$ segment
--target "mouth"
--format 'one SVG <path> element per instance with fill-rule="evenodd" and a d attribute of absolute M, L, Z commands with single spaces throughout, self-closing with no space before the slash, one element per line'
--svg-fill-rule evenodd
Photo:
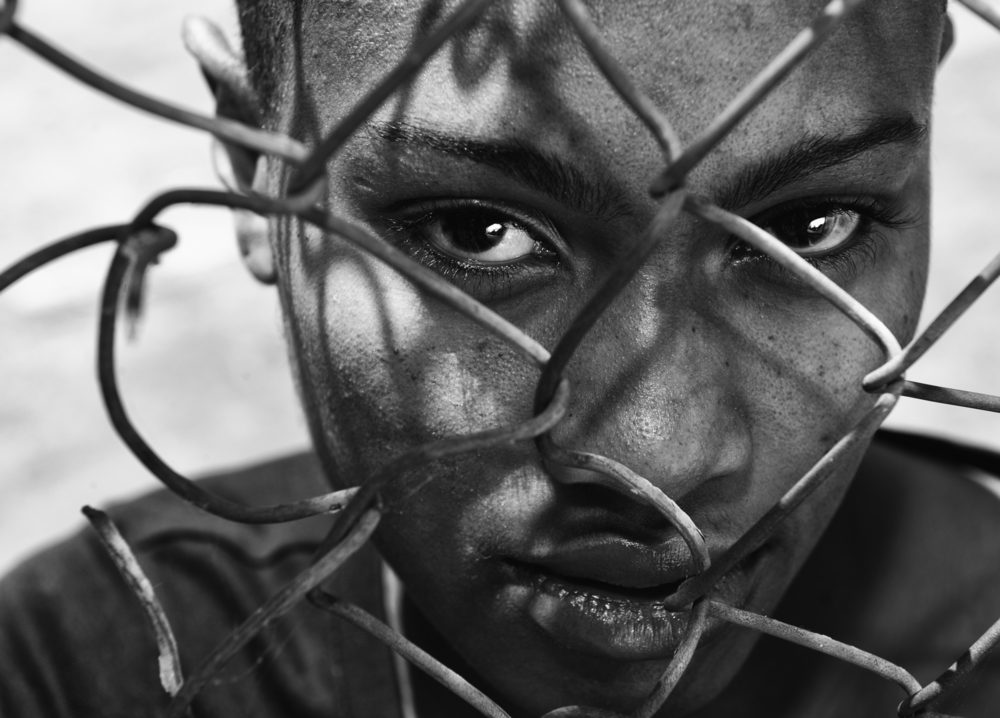
<path fill-rule="evenodd" d="M 661 605 L 680 587 L 684 579 L 644 587 L 624 586 L 589 578 L 563 576 L 553 573 L 544 579 L 540 575 L 537 580 L 552 584 L 550 590 L 558 592 L 567 592 L 584 595 L 609 602 L 640 604 Z"/>
<path fill-rule="evenodd" d="M 677 589 L 679 581 L 644 587 L 623 586 L 598 580 L 555 574 L 535 565 L 516 565 L 525 593 L 522 604 L 528 616 L 539 628 L 566 648 L 574 651 L 621 660 L 643 660 L 669 657 L 673 654 L 687 624 L 687 612 L 669 612 L 663 605 L 663 600 Z"/>
<path fill-rule="evenodd" d="M 624 661 L 667 660 L 677 651 L 690 619 L 690 611 L 669 611 L 663 604 L 695 570 L 686 547 L 680 542 L 654 547 L 617 538 L 596 539 L 588 537 L 523 560 L 508 559 L 517 589 L 517 602 L 535 626 L 565 648 L 575 652 Z M 746 596 L 749 582 L 747 571 L 739 569 L 729 573 L 716 587 L 712 595 L 728 603 L 740 602 Z"/>
<path fill-rule="evenodd" d="M 623 660 L 644 660 L 670 657 L 677 647 L 688 621 L 687 611 L 668 611 L 662 604 L 693 571 L 685 547 L 679 546 L 653 547 L 615 537 L 588 536 L 538 553 L 523 560 L 508 559 L 520 589 L 519 604 L 534 624 L 558 643 L 573 651 Z"/>

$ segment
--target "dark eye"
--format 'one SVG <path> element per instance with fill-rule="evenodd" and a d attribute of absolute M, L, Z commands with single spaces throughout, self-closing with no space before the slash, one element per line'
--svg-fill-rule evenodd
<path fill-rule="evenodd" d="M 782 241 L 801 256 L 806 257 L 824 255 L 834 253 L 847 247 L 853 242 L 864 224 L 864 217 L 858 211 L 842 207 L 812 208 L 798 208 L 783 212 L 779 215 L 758 222 L 761 227 Z"/>
<path fill-rule="evenodd" d="M 419 223 L 420 237 L 435 250 L 460 261 L 488 265 L 515 263 L 529 257 L 550 256 L 555 254 L 544 243 L 536 239 L 533 232 L 517 221 L 494 211 L 478 208 L 439 210 L 427 214 Z"/>
<path fill-rule="evenodd" d="M 481 199 L 444 198 L 417 203 L 391 213 L 384 219 L 390 238 L 413 257 L 481 301 L 489 302 L 513 297 L 525 291 L 550 286 L 560 267 L 565 249 L 558 230 L 544 214 L 519 208 L 499 207 Z"/>

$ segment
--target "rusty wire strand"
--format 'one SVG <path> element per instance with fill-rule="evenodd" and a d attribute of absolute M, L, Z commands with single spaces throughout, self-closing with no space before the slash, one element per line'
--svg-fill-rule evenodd
<path fill-rule="evenodd" d="M 153 587 L 127 542 L 105 512 L 86 506 L 81 510 L 95 530 L 104 548 L 132 592 L 139 600 L 146 618 L 154 634 L 158 651 L 159 677 L 164 690 L 171 696 L 176 695 L 183 683 L 183 675 L 177 643 L 168 619 Z"/>
<path fill-rule="evenodd" d="M 631 713 L 627 715 L 583 705 L 570 705 L 561 707 L 545 713 L 541 718 L 652 718 L 662 707 L 684 674 L 692 658 L 707 624 L 709 613 L 708 601 L 699 600 L 691 610 L 688 623 L 680 643 L 663 674 L 645 701 Z"/>
<path fill-rule="evenodd" d="M 171 702 L 166 718 L 180 718 L 197 695 L 244 645 L 263 630 L 298 604 L 304 597 L 332 574 L 354 553 L 366 543 L 380 521 L 381 514 L 377 508 L 367 508 L 342 539 L 328 552 L 280 590 L 260 607 L 219 645 L 184 683 Z M 346 515 L 342 513 L 331 532 L 339 531 Z"/>
<path fill-rule="evenodd" d="M 442 23 L 412 46 L 397 64 L 328 134 L 296 171 L 291 180 L 288 190 L 290 194 L 297 194 L 320 178 L 325 172 L 326 164 L 352 134 L 399 88 L 409 81 L 421 70 L 428 59 L 446 42 L 455 37 L 474 22 L 494 0 L 467 0 Z"/>
<path fill-rule="evenodd" d="M 911 398 L 992 412 L 1000 414 L 1000 397 L 992 395 L 932 385 L 906 380 L 903 384 L 903 390 L 902 395 Z"/>
<path fill-rule="evenodd" d="M 658 197 L 683 184 L 688 173 L 711 151 L 789 74 L 836 30 L 852 11 L 866 0 L 832 0 L 810 26 L 801 31 L 760 73 L 743 88 L 729 104 L 685 150 L 650 186 L 650 194 Z"/>
<path fill-rule="evenodd" d="M 343 601 L 328 592 L 317 589 L 309 594 L 309 599 L 317 606 L 348 621 L 371 635 L 427 674 L 488 718 L 511 718 L 508 714 L 486 695 L 476 688 L 467 680 L 402 635 L 355 604 Z"/>
<path fill-rule="evenodd" d="M 902 377 L 905 371 L 928 351 L 965 312 L 1000 276 L 1000 254 L 997 254 L 935 318 L 920 335 L 916 337 L 897 355 L 864 378 L 863 385 L 867 391 L 876 391 Z"/>
<path fill-rule="evenodd" d="M 1000 31 L 1000 11 L 995 7 L 991 5 L 984 0 L 959 0 L 957 1 L 982 19 Z"/>
<path fill-rule="evenodd" d="M 164 227 L 149 226 L 136 229 L 129 228 L 121 235 L 129 238 L 119 246 L 128 263 L 128 269 L 123 280 L 123 301 L 128 338 L 135 339 L 145 302 L 145 279 L 151 265 L 158 264 L 161 255 L 176 246 L 177 234 Z"/>
<path fill-rule="evenodd" d="M 221 139 L 296 163 L 303 161 L 307 155 L 306 147 L 294 139 L 255 128 L 224 118 L 209 117 L 171 104 L 136 91 L 112 80 L 108 77 L 89 68 L 77 60 L 62 52 L 16 22 L 12 20 L 6 34 L 39 56 L 81 82 L 128 105 L 167 120 L 207 132 Z"/>
<path fill-rule="evenodd" d="M 713 600 L 709 602 L 712 615 L 735 624 L 756 630 L 837 658 L 870 671 L 900 686 L 906 696 L 912 695 L 921 689 L 921 684 L 906 670 L 882 658 L 824 635 L 814 633 L 765 616 L 740 609 Z"/>
<path fill-rule="evenodd" d="M 926 709 L 932 707 L 947 695 L 956 691 L 988 654 L 1000 644 L 1000 620 L 998 620 L 951 666 L 940 676 L 907 700 L 898 713 L 903 717 L 924 713 Z"/>
<path fill-rule="evenodd" d="M 671 694 L 689 666 L 707 624 L 709 613 L 709 601 L 702 599 L 695 603 L 689 614 L 689 620 L 683 637 L 668 666 L 656 687 L 645 703 L 636 710 L 632 718 L 652 718 L 660 709 Z"/>
<path fill-rule="evenodd" d="M 24 257 L 0 273 L 0 293 L 32 272 L 58 259 L 76 251 L 99 244 L 118 240 L 122 232 L 128 228 L 128 224 L 118 224 L 99 227 L 58 240 Z"/>
<path fill-rule="evenodd" d="M 665 160 L 668 164 L 683 151 L 680 139 L 669 121 L 652 100 L 636 86 L 631 77 L 604 46 L 599 30 L 591 18 L 583 0 L 558 0 L 560 6 L 572 25 L 590 56 L 607 81 L 646 126 L 658 144 Z"/>

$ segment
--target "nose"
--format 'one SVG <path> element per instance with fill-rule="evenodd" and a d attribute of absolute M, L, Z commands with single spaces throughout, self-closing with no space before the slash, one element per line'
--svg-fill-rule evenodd
<path fill-rule="evenodd" d="M 620 462 L 647 479 L 677 502 L 703 489 L 716 496 L 737 493 L 750 465 L 752 446 L 749 413 L 740 379 L 739 338 L 718 314 L 709 292 L 702 291 L 693 277 L 673 277 L 672 286 L 665 286 L 664 277 L 673 274 L 652 263 L 643 268 L 592 328 L 571 359 L 566 373 L 572 385 L 572 401 L 565 419 L 551 432 L 551 440 L 565 449 L 599 454 Z M 595 471 L 570 467 L 549 457 L 547 465 L 554 480 L 564 483 L 608 485 Z"/>

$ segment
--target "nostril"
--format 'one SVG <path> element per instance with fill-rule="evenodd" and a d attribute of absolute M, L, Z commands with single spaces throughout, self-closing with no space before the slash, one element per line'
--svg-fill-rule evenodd
<path fill-rule="evenodd" d="M 561 451 L 559 455 L 543 457 L 543 464 L 547 472 L 556 483 L 564 486 L 581 487 L 587 492 L 593 489 L 595 494 L 599 493 L 609 497 L 609 501 L 614 500 L 620 501 L 626 497 L 630 497 L 631 501 L 642 501 L 639 497 L 632 495 L 629 486 L 613 475 L 594 468 L 569 463 L 568 458 L 582 459 L 594 457 L 590 454 Z"/>
<path fill-rule="evenodd" d="M 606 525 L 617 527 L 629 527 L 628 533 L 638 540 L 663 541 L 677 530 L 665 515 L 642 499 L 626 494 L 619 488 L 610 488 L 600 482 L 601 474 L 587 470 L 558 467 L 568 472 L 558 477 L 552 474 L 557 484 L 556 491 L 557 501 L 563 509 L 580 517 L 589 517 L 588 524 L 596 528 Z"/>
<path fill-rule="evenodd" d="M 547 471 L 557 482 L 570 485 L 577 484 L 604 485 L 609 481 L 604 475 L 592 470 L 570 466 L 550 460 L 544 462 Z"/>
<path fill-rule="evenodd" d="M 545 465 L 553 477 L 557 474 L 575 479 L 571 484 L 568 480 L 563 486 L 582 486 L 605 487 L 628 499 L 631 503 L 658 514 L 679 532 L 695 559 L 698 570 L 704 570 L 711 563 L 703 534 L 687 513 L 679 506 L 677 502 L 649 480 L 618 461 L 601 455 L 563 449 L 547 435 L 542 435 L 537 442 Z M 564 473 L 568 469 L 582 470 L 588 473 Z M 592 483 L 580 482 L 587 477 Z"/>

